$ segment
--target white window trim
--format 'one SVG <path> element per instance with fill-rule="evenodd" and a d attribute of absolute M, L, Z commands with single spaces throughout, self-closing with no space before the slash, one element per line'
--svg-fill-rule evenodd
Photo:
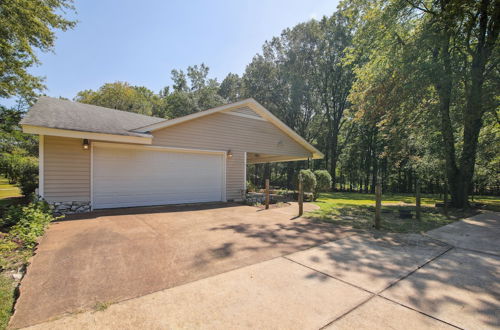
<path fill-rule="evenodd" d="M 246 193 L 247 187 L 247 152 L 244 152 L 244 185 L 243 183 L 244 194 Z"/>
<path fill-rule="evenodd" d="M 90 141 L 90 208 L 92 212 L 94 209 L 94 197 L 93 170 L 94 166 L 93 165 L 94 149 L 94 145 L 93 141 Z"/>
<path fill-rule="evenodd" d="M 44 198 L 44 185 L 45 181 L 44 178 L 44 144 L 45 140 L 44 135 L 39 135 L 39 163 L 38 161 L 39 169 L 39 180 L 38 195 L 42 198 Z"/>
<path fill-rule="evenodd" d="M 198 149 L 184 148 L 161 146 L 142 145 L 128 144 L 116 143 L 98 142 L 92 143 L 97 146 L 110 147 L 116 148 L 131 149 L 142 149 L 158 151 L 171 152 L 197 153 L 214 154 L 222 154 L 226 155 L 227 151 L 218 150 Z"/>
<path fill-rule="evenodd" d="M 222 184 L 221 201 L 223 202 L 227 202 L 227 195 L 226 191 L 227 187 L 226 182 L 226 170 L 227 156 L 227 152 L 225 152 L 220 156 L 223 158 L 222 161 L 222 179 L 221 186 Z"/>

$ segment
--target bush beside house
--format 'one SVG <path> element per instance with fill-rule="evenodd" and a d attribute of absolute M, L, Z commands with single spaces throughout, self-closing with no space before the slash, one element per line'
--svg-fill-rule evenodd
<path fill-rule="evenodd" d="M 55 219 L 47 203 L 40 201 L 34 202 L 27 205 L 18 205 L 9 207 L 0 221 L 0 226 L 2 230 L 0 234 L 0 270 L 2 271 L 15 268 L 27 261 L 22 258 L 17 258 L 21 255 L 30 254 L 36 245 L 38 238 L 43 235 L 48 224 Z"/>
<path fill-rule="evenodd" d="M 22 153 L 2 153 L 0 156 L 0 172 L 4 174 L 11 184 L 15 184 L 20 188 L 23 195 L 28 198 L 33 195 L 38 185 L 38 161 L 36 157 L 28 156 Z"/>
<path fill-rule="evenodd" d="M 298 186 L 299 178 L 303 179 L 302 180 L 303 188 L 304 192 L 314 192 L 316 185 L 316 178 L 314 174 L 311 170 L 307 169 L 303 169 L 296 173 L 293 180 L 295 188 L 298 190 Z"/>
<path fill-rule="evenodd" d="M 15 291 L 22 277 L 29 259 L 33 254 L 39 237 L 42 236 L 49 223 L 56 219 L 52 214 L 47 203 L 40 201 L 30 203 L 26 205 L 17 205 L 8 207 L 0 221 L 0 302 L 0 329 L 7 327 L 8 322 L 13 310 L 13 305 L 15 301 L 16 297 Z"/>
<path fill-rule="evenodd" d="M 331 189 L 332 185 L 332 178 L 330 174 L 327 170 L 317 170 L 313 172 L 315 176 L 317 184 L 316 183 L 316 188 L 314 192 L 314 200 L 315 200 L 319 197 L 319 193 L 322 192 L 327 192 Z"/>

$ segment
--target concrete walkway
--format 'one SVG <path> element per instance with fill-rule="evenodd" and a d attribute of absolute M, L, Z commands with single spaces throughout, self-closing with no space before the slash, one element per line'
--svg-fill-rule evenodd
<path fill-rule="evenodd" d="M 419 329 L 426 328 L 449 329 L 457 328 L 476 329 L 500 328 L 500 259 L 498 243 L 499 234 L 491 235 L 499 228 L 500 216 L 495 213 L 487 213 L 430 232 L 426 235 L 386 235 L 379 237 L 367 234 L 357 234 L 328 243 L 200 280 L 111 305 L 103 311 L 74 314 L 55 321 L 36 325 L 31 329 L 133 329 L 137 328 L 160 329 L 218 329 L 222 328 L 301 329 Z M 478 244 L 478 240 L 489 241 Z M 459 241 L 460 247 L 454 246 Z"/>

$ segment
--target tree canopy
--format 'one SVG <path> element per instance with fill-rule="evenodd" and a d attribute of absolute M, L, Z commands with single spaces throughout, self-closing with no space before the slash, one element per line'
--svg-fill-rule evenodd
<path fill-rule="evenodd" d="M 44 90 L 43 79 L 29 73 L 28 69 L 39 63 L 35 50 L 46 52 L 53 50 L 55 39 L 55 30 L 66 30 L 74 27 L 76 22 L 65 18 L 61 13 L 67 10 L 73 10 L 72 0 L 53 0 L 49 1 L 37 0 L 2 0 L 0 6 L 0 97 L 6 98 L 13 96 L 32 98 L 36 95 L 36 91 Z"/>
<path fill-rule="evenodd" d="M 146 115 L 156 115 L 161 112 L 162 102 L 161 98 L 152 91 L 145 87 L 141 86 L 132 86 L 124 82 L 106 83 L 96 91 L 90 90 L 85 90 L 78 93 L 74 99 L 75 101 L 116 109 L 133 112 Z"/>
<path fill-rule="evenodd" d="M 424 192 L 441 193 L 447 188 L 451 194 L 453 205 L 460 208 L 468 206 L 468 195 L 475 193 L 500 193 L 500 124 L 499 115 L 500 49 L 498 38 L 500 27 L 500 2 L 491 0 L 454 1 L 446 0 L 342 0 L 336 13 L 318 20 L 311 20 L 283 30 L 281 34 L 265 42 L 260 52 L 254 56 L 242 74 L 229 73 L 221 82 L 211 77 L 209 67 L 204 63 L 170 71 L 172 84 L 157 92 L 124 82 L 107 83 L 96 90 L 83 90 L 75 96 L 76 101 L 166 118 L 175 118 L 246 98 L 254 98 L 326 155 L 322 160 L 256 165 L 248 172 L 253 179 L 271 175 L 275 185 L 292 187 L 294 175 L 301 169 L 327 170 L 332 179 L 332 189 L 368 192 L 374 192 L 376 183 L 381 183 L 385 192 L 414 192 L 418 184 Z M 0 95 L 31 95 L 43 87 L 39 78 L 27 75 L 26 69 L 37 61 L 32 48 L 50 50 L 54 41 L 54 30 L 71 28 L 75 24 L 54 13 L 71 7 L 71 1 L 56 0 L 50 2 L 2 1 L 0 16 L 6 19 L 0 28 L 3 38 L 0 42 Z M 29 15 L 30 29 L 22 30 L 23 15 Z M 15 119 L 18 114 L 2 109 L 2 117 Z"/>

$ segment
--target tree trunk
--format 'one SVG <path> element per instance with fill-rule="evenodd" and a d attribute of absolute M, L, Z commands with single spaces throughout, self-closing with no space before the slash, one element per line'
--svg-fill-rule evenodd
<path fill-rule="evenodd" d="M 375 193 L 375 187 L 378 180 L 377 181 L 378 168 L 377 159 L 375 154 L 373 154 L 372 161 L 372 182 L 371 189 L 370 193 Z"/>
<path fill-rule="evenodd" d="M 460 161 L 458 189 L 456 199 L 453 203 L 455 207 L 466 207 L 469 205 L 468 200 L 468 196 L 471 189 L 474 171 L 479 134 L 483 124 L 482 119 L 484 112 L 482 104 L 483 86 L 485 78 L 485 70 L 487 61 L 490 56 L 498 35 L 498 22 L 495 22 L 495 26 L 487 34 L 488 26 L 488 12 L 489 0 L 482 0 L 480 5 L 479 14 L 479 25 L 480 31 L 470 70 L 469 85 L 466 89 L 466 103 L 464 113 L 464 121 L 463 144 Z M 496 1 L 492 20 L 498 20 L 500 16 L 500 5 Z"/>
<path fill-rule="evenodd" d="M 336 186 L 337 182 L 335 172 L 336 172 L 337 162 L 337 157 L 335 156 L 333 156 L 331 160 L 331 168 L 332 186 L 332 191 L 336 191 Z"/>
<path fill-rule="evenodd" d="M 438 93 L 439 99 L 440 127 L 443 144 L 443 148 L 445 161 L 445 168 L 448 184 L 452 199 L 452 204 L 456 206 L 460 205 L 459 188 L 460 177 L 456 162 L 455 141 L 453 132 L 453 128 L 450 116 L 450 111 L 452 87 L 452 74 L 450 52 L 450 41 L 451 35 L 448 29 L 444 29 L 441 36 L 441 42 L 439 46 L 435 51 L 435 59 L 441 56 L 442 64 L 442 71 L 439 78 L 436 81 L 436 88 Z"/>

